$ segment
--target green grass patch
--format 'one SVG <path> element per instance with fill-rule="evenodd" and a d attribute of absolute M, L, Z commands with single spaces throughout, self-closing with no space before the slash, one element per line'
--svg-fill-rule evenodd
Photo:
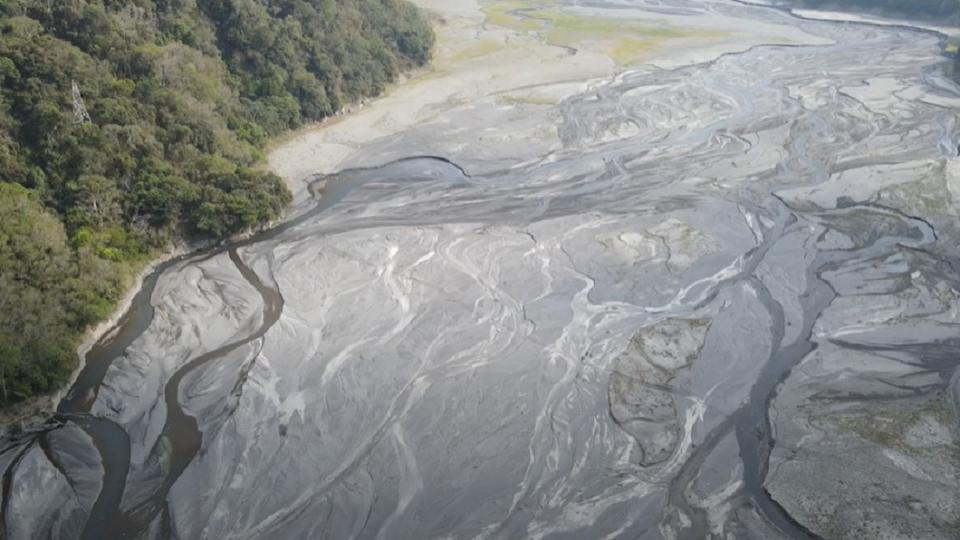
<path fill-rule="evenodd" d="M 524 12 L 534 9 L 542 4 L 533 2 L 515 1 L 494 1 L 486 4 L 483 8 L 486 18 L 486 23 L 507 28 L 521 32 L 536 32 L 542 30 L 543 27 L 541 22 L 526 16 Z"/>
<path fill-rule="evenodd" d="M 505 44 L 503 42 L 491 40 L 479 40 L 453 52 L 447 61 L 454 62 L 460 62 L 490 55 L 505 48 Z"/>
<path fill-rule="evenodd" d="M 724 33 L 678 28 L 665 25 L 656 25 L 634 19 L 620 19 L 609 17 L 574 14 L 551 2 L 504 0 L 495 0 L 484 4 L 483 9 L 487 17 L 486 23 L 522 32 L 535 34 L 549 45 L 594 51 L 606 54 L 619 65 L 627 65 L 639 60 L 671 39 L 695 37 L 721 37 Z"/>
<path fill-rule="evenodd" d="M 496 98 L 497 103 L 501 105 L 515 105 L 553 106 L 559 103 L 557 99 L 545 96 L 523 95 L 525 96 L 511 95 L 501 95 Z"/>

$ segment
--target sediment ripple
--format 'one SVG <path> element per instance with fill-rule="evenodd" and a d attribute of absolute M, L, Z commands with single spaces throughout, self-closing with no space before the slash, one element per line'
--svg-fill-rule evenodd
<path fill-rule="evenodd" d="M 673 70 L 639 66 L 556 105 L 561 148 L 495 173 L 474 174 L 460 167 L 470 153 L 425 157 L 412 142 L 406 160 L 315 179 L 313 198 L 294 210 L 294 218 L 268 232 L 169 262 L 151 276 L 118 330 L 99 343 L 56 418 L 40 430 L 3 441 L 3 521 L 8 538 L 69 537 L 82 529 L 89 538 L 532 538 L 568 536 L 596 538 L 818 538 L 917 528 L 930 538 L 949 538 L 960 508 L 948 495 L 960 487 L 957 415 L 957 156 L 956 110 L 960 89 L 942 75 L 938 36 L 912 29 L 799 20 L 781 11 L 724 2 L 675 2 L 683 11 L 711 10 L 799 27 L 834 44 L 813 46 L 764 46 Z M 40 442 L 44 432 L 67 430 L 76 455 Z M 902 505 L 857 497 L 869 489 L 895 491 Z M 457 137 L 439 120 L 432 138 Z M 848 469 L 880 486 L 860 485 Z M 478 116 L 476 129 L 497 129 Z"/>

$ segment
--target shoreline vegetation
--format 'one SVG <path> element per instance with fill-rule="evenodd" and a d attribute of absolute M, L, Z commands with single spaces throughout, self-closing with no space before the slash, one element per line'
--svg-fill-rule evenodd
<path fill-rule="evenodd" d="M 402 0 L 140 0 L 125 2 L 97 0 L 51 3 L 38 0 L 10 0 L 0 5 L 0 414 L 7 423 L 49 406 L 78 366 L 77 348 L 96 326 L 110 318 L 141 273 L 177 243 L 210 241 L 236 235 L 279 218 L 293 197 L 281 178 L 264 167 L 266 149 L 272 140 L 309 123 L 318 122 L 381 92 L 402 73 L 428 63 L 435 36 L 417 7 Z"/>
<path fill-rule="evenodd" d="M 516 107 L 556 103 L 583 86 L 574 82 L 610 76 L 621 66 L 641 59 L 662 67 L 693 62 L 764 43 L 817 43 L 815 38 L 780 27 L 759 27 L 746 35 L 736 34 L 737 21 L 711 21 L 709 28 L 593 20 L 591 11 L 576 11 L 583 21 L 574 21 L 552 0 L 540 0 L 521 5 L 513 0 L 415 0 L 415 4 L 364 0 L 141 0 L 125 3 L 82 1 L 67 7 L 51 7 L 37 0 L 15 0 L 0 7 L 0 191 L 0 200 L 13 199 L 22 215 L 43 215 L 32 233 L 42 240 L 41 259 L 59 253 L 74 276 L 94 281 L 98 311 L 80 327 L 72 320 L 70 347 L 61 347 L 60 357 L 70 360 L 56 378 L 10 400 L 10 388 L 0 388 L 0 425 L 51 410 L 77 368 L 77 346 L 97 339 L 124 310 L 122 299 L 130 295 L 144 269 L 164 259 L 179 241 L 224 238 L 280 218 L 291 194 L 303 195 L 301 178 L 350 166 L 351 149 L 422 123 L 459 104 L 491 98 Z M 0 382 L 7 385 L 25 356 L 5 356 L 17 342 L 15 328 L 25 328 L 39 318 L 31 313 L 19 316 L 10 307 L 44 300 L 29 268 L 17 267 L 19 283 L 8 280 L 10 223 L 29 222 L 0 215 L 0 295 L 21 286 L 28 293 L 14 299 L 0 296 L 7 318 L 0 323 Z M 65 139 L 71 143 L 55 165 L 70 163 L 73 178 L 57 169 L 50 179 L 41 164 Z M 92 122 L 74 124 L 70 85 L 75 80 Z M 77 28 L 97 22 L 109 37 L 84 35 L 104 42 L 94 46 L 75 36 Z M 100 178 L 81 180 L 76 170 L 102 161 Z M 45 113 L 53 132 L 27 125 Z M 88 130 L 107 146 L 85 145 Z M 31 84 L 42 93 L 29 99 L 22 95 Z M 260 197 L 270 203 L 258 209 L 247 204 Z M 374 44 L 356 40 L 360 28 Z M 360 58 L 362 70 L 344 63 Z M 643 29 L 643 44 L 637 41 L 636 29 Z M 31 133 L 41 140 L 23 142 Z M 255 182 L 236 181 L 245 174 Z"/>

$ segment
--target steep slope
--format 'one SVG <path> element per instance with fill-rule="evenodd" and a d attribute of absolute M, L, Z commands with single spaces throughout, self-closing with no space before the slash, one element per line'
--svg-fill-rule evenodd
<path fill-rule="evenodd" d="M 349 103 L 378 93 L 403 70 L 427 63 L 433 41 L 432 30 L 414 7 L 400 0 L 82 0 L 50 3 L 37 0 L 10 0 L 0 4 L 0 182 L 0 205 L 27 210 L 0 214 L 0 266 L 6 301 L 17 299 L 17 309 L 6 312 L 0 322 L 0 405 L 17 401 L 60 386 L 76 361 L 70 346 L 88 325 L 107 316 L 134 271 L 158 249 L 184 237 L 223 237 L 277 218 L 291 196 L 279 178 L 257 168 L 265 141 L 283 131 L 330 116 Z M 44 252 L 47 285 L 36 286 L 32 269 L 16 261 L 24 245 Z M 39 216 L 58 218 L 47 228 L 65 236 L 63 249 L 36 244 L 31 235 Z M 52 311 L 62 314 L 62 325 L 38 324 Z M 60 294 L 53 284 L 70 283 L 69 294 Z M 8 189 L 14 183 L 26 189 Z"/>

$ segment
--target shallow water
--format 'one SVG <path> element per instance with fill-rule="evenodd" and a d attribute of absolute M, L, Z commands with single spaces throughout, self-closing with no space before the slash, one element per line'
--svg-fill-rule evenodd
<path fill-rule="evenodd" d="M 794 450 L 808 441 L 776 411 L 797 401 L 818 412 L 824 395 L 844 404 L 944 395 L 957 408 L 957 244 L 956 107 L 960 89 L 944 77 L 938 36 L 908 29 L 802 21 L 776 11 L 739 5 L 670 2 L 673 9 L 713 9 L 792 24 L 836 41 L 836 45 L 809 47 L 768 46 L 675 70 L 637 68 L 561 103 L 563 150 L 509 171 L 471 176 L 456 165 L 457 156 L 416 158 L 328 177 L 322 199 L 304 202 L 288 223 L 252 239 L 171 261 L 150 277 L 119 329 L 91 351 L 85 370 L 49 425 L 5 441 L 3 517 L 8 538 L 261 538 L 588 537 L 668 538 L 832 536 L 776 484 L 775 471 L 808 467 Z M 699 342 L 690 344 L 663 329 L 674 321 L 704 320 Z M 960 459 L 924 457 L 954 475 Z M 834 374 L 816 375 L 819 363 L 843 368 Z M 623 393 L 612 391 L 612 373 L 622 374 Z"/>

